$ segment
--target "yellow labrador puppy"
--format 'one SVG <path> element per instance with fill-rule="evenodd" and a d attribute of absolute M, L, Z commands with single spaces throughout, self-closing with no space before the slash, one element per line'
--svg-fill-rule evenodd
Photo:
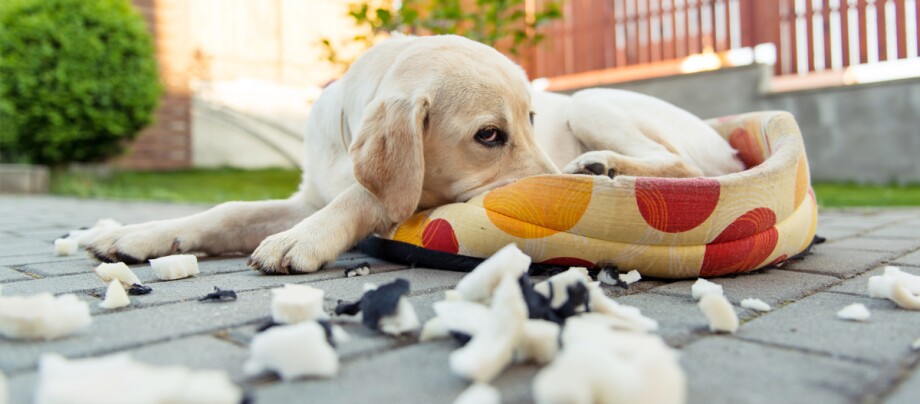
<path fill-rule="evenodd" d="M 176 253 L 195 252 L 210 254 L 251 253 L 250 266 L 266 273 L 314 272 L 371 233 L 385 231 L 417 210 L 468 199 L 477 194 L 531 175 L 558 173 L 557 165 L 572 173 L 674 176 L 711 175 L 733 170 L 734 152 L 718 135 L 693 116 L 666 103 L 647 97 L 604 90 L 583 92 L 571 97 L 546 93 L 535 94 L 533 103 L 524 70 L 490 47 L 457 36 L 397 37 L 374 47 L 356 61 L 342 79 L 327 87 L 313 106 L 307 130 L 304 172 L 300 188 L 290 199 L 254 202 L 229 202 L 189 217 L 124 226 L 99 235 L 87 247 L 100 260 L 134 262 Z M 537 133 L 533 129 L 536 108 Z"/>

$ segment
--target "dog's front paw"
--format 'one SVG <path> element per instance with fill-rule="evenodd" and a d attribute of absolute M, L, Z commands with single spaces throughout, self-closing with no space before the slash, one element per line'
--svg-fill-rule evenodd
<path fill-rule="evenodd" d="M 328 262 L 333 261 L 338 254 L 327 246 L 327 243 L 309 233 L 302 232 L 295 228 L 269 237 L 262 241 L 250 257 L 248 263 L 251 268 L 265 273 L 273 274 L 311 273 L 316 271 Z"/>
<path fill-rule="evenodd" d="M 189 240 L 185 239 L 170 231 L 168 226 L 159 225 L 155 223 L 146 223 L 121 227 L 105 231 L 92 240 L 87 246 L 87 250 L 99 260 L 105 262 L 123 262 L 127 264 L 135 264 L 143 262 L 149 259 L 175 254 L 184 251 L 182 246 L 187 246 Z"/>
<path fill-rule="evenodd" d="M 563 168 L 562 172 L 568 174 L 595 175 L 607 176 L 613 178 L 618 174 L 616 166 L 616 154 L 609 151 L 593 151 L 582 154 Z"/>

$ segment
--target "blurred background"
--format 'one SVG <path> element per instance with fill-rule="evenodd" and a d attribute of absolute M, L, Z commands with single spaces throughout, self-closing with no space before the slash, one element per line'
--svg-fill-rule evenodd
<path fill-rule="evenodd" d="M 920 111 L 920 15 L 917 0 L 140 0 L 5 0 L 0 6 L 0 161 L 0 192 L 48 192 L 80 196 L 213 202 L 288 196 L 297 188 L 304 130 L 311 106 L 326 84 L 339 77 L 362 51 L 395 32 L 419 35 L 455 33 L 492 45 L 522 65 L 539 90 L 571 92 L 588 87 L 622 88 L 661 97 L 705 119 L 758 110 L 792 111 L 802 128 L 819 202 L 824 206 L 920 205 L 920 129 L 916 117 Z"/>

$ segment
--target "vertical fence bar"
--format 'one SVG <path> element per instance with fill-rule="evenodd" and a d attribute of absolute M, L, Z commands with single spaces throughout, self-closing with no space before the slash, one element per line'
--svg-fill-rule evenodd
<path fill-rule="evenodd" d="M 887 0 L 876 0 L 875 8 L 876 12 L 877 27 L 876 28 L 876 35 L 878 47 L 878 61 L 884 61 L 888 59 L 887 44 L 888 35 L 887 34 L 887 28 L 886 24 L 887 22 L 885 6 Z"/>
<path fill-rule="evenodd" d="M 895 0 L 895 14 L 898 18 L 897 25 L 897 58 L 902 59 L 907 58 L 907 29 L 906 29 L 908 18 L 906 8 L 905 0 Z"/>

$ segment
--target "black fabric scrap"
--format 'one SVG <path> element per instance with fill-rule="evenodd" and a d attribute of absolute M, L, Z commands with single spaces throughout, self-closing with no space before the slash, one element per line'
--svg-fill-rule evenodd
<path fill-rule="evenodd" d="M 348 277 L 350 273 L 354 272 L 356 273 L 352 276 L 358 276 L 356 272 L 359 268 L 365 267 L 369 269 L 370 268 L 370 264 L 369 263 L 365 261 L 353 266 L 346 268 L 344 272 L 345 276 Z"/>
<path fill-rule="evenodd" d="M 614 266 L 605 266 L 600 270 L 607 274 L 611 278 L 617 283 L 615 285 L 628 290 L 629 284 L 623 280 L 619 278 L 620 273 L 618 267 Z"/>
<path fill-rule="evenodd" d="M 144 295 L 148 294 L 152 292 L 152 288 L 151 287 L 135 283 L 126 291 L 130 295 Z"/>
<path fill-rule="evenodd" d="M 449 333 L 454 340 L 461 346 L 465 345 L 472 339 L 472 335 L 457 331 L 449 331 Z"/>
<path fill-rule="evenodd" d="M 234 301 L 238 298 L 234 290 L 222 290 L 215 286 L 214 291 L 199 299 L 199 301 L 206 302 L 221 302 Z"/>
<path fill-rule="evenodd" d="M 345 314 L 350 315 L 354 315 L 359 312 L 363 312 L 362 323 L 369 328 L 378 329 L 379 322 L 381 318 L 394 314 L 398 307 L 399 299 L 410 291 L 410 285 L 408 281 L 399 277 L 393 282 L 381 285 L 375 289 L 365 292 L 359 301 L 351 302 L 343 301 L 339 301 L 335 311 L 337 315 Z"/>
<path fill-rule="evenodd" d="M 583 304 L 587 310 L 587 303 L 588 289 L 581 281 L 567 287 L 567 300 L 558 308 L 554 309 L 551 303 L 554 297 L 554 289 L 550 283 L 549 287 L 550 294 L 548 297 L 543 295 L 536 291 L 527 274 L 523 274 L 519 279 L 519 285 L 528 310 L 528 318 L 533 319 L 540 319 L 550 321 L 558 324 L 563 325 L 568 317 L 574 316 L 578 307 Z"/>

